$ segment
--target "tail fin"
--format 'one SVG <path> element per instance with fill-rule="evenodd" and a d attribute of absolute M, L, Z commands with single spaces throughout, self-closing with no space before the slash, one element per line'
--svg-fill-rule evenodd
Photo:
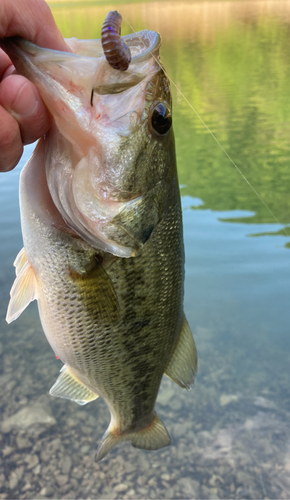
<path fill-rule="evenodd" d="M 137 432 L 130 434 L 130 440 L 133 447 L 148 450 L 156 450 L 170 445 L 171 441 L 170 437 L 166 428 L 155 412 L 154 417 L 152 421 L 149 425 L 142 429 Z"/>
<path fill-rule="evenodd" d="M 146 427 L 135 432 L 121 433 L 117 433 L 119 432 L 110 430 L 110 425 L 103 437 L 96 454 L 96 461 L 102 460 L 112 448 L 122 441 L 131 441 L 132 447 L 148 450 L 156 450 L 170 445 L 171 441 L 167 429 L 159 418 L 155 412 L 152 422 Z"/>

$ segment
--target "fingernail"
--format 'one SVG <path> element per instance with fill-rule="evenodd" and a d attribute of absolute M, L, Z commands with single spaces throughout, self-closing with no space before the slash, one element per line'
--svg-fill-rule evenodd
<path fill-rule="evenodd" d="M 20 89 L 11 107 L 11 114 L 20 116 L 24 117 L 28 117 L 32 115 L 36 110 L 38 106 L 38 97 L 36 92 L 33 88 L 29 82 L 26 82 Z"/>

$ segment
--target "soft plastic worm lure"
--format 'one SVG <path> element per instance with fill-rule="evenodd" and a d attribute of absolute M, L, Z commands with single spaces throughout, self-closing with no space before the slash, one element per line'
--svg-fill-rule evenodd
<path fill-rule="evenodd" d="M 105 56 L 110 66 L 117 70 L 123 71 L 127 70 L 131 60 L 131 55 L 130 50 L 122 39 L 120 34 L 121 30 L 122 16 L 116 11 L 110 11 L 107 15 L 103 24 L 101 38 L 102 45 Z"/>

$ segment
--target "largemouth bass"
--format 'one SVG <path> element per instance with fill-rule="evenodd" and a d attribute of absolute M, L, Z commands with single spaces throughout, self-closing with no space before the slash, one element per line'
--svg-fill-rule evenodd
<path fill-rule="evenodd" d="M 113 69 L 107 61 L 100 40 L 66 40 L 73 53 L 65 53 L 42 48 L 20 38 L 1 40 L 1 45 L 11 58 L 18 72 L 31 80 L 37 87 L 54 120 L 53 125 L 45 137 L 40 140 L 33 155 L 22 171 L 20 181 L 20 208 L 24 247 L 15 260 L 16 273 L 7 314 L 7 322 L 15 320 L 33 299 L 37 300 L 42 326 L 51 347 L 64 364 L 59 377 L 50 390 L 51 395 L 72 400 L 82 405 L 102 396 L 110 409 L 111 421 L 97 451 L 96 459 L 100 461 L 117 442 L 128 441 L 135 447 L 150 450 L 158 449 L 170 444 L 169 434 L 154 410 L 159 387 L 164 373 L 179 385 L 187 389 L 193 384 L 197 363 L 195 343 L 183 311 L 184 277 L 184 254 L 181 211 L 171 114 L 171 97 L 168 79 L 159 59 L 160 36 L 155 32 L 143 31 L 121 38 L 130 50 L 131 61 L 127 70 Z"/>

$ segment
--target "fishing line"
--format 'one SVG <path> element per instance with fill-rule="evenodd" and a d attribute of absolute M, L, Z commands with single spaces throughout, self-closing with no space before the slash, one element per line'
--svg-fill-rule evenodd
<path fill-rule="evenodd" d="M 182 98 L 183 98 L 190 108 L 196 115 L 206 129 L 218 145 L 225 155 L 235 168 L 257 197 L 265 207 L 275 221 L 281 226 L 283 226 L 282 229 L 286 235 L 286 236 L 290 236 L 285 226 L 280 222 L 264 200 L 254 187 L 249 181 L 222 145 L 218 139 L 205 122 L 201 116 L 176 84 L 161 65 L 159 61 L 151 51 L 151 55 L 164 72 L 169 81 L 170 81 Z M 145 48 L 146 45 L 127 19 L 123 16 L 122 16 L 130 28 L 137 36 L 144 46 Z"/>

